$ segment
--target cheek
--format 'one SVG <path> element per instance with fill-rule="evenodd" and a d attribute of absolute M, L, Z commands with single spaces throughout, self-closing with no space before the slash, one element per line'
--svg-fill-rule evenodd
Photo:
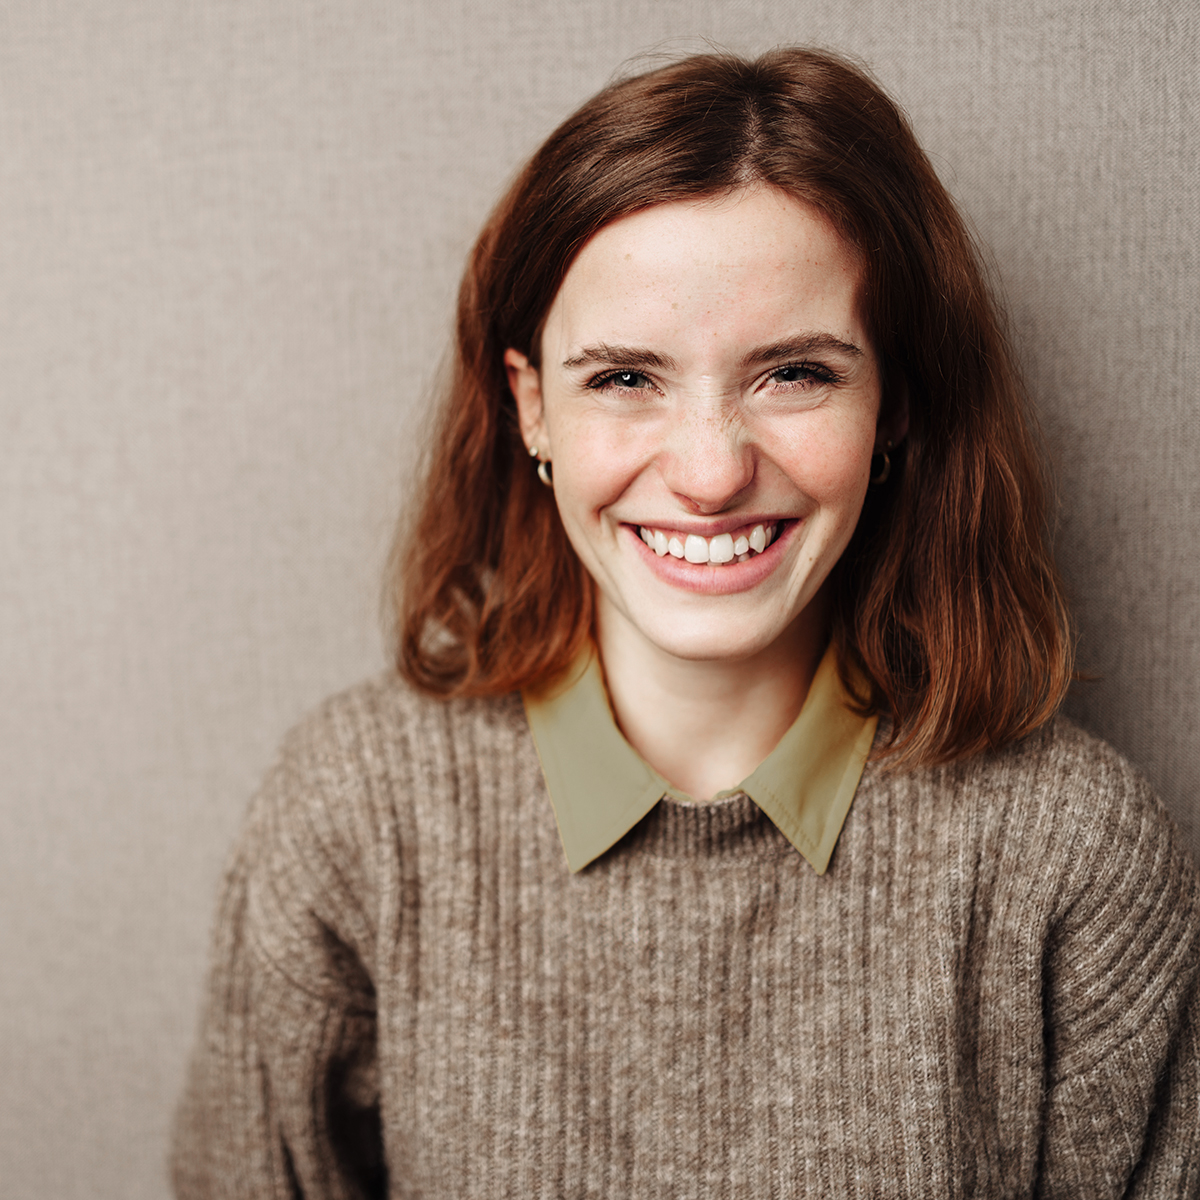
<path fill-rule="evenodd" d="M 554 439 L 554 462 L 555 484 L 561 508 L 569 506 L 578 517 L 580 508 L 597 509 L 614 502 L 628 491 L 638 477 L 647 457 L 646 441 L 627 428 L 613 428 L 603 421 L 559 428 Z"/>
<path fill-rule="evenodd" d="M 856 520 L 864 498 L 869 477 L 874 438 L 874 426 L 865 424 L 848 428 L 808 429 L 800 436 L 779 447 L 777 460 L 795 485 L 821 507 L 836 510 L 847 508 L 853 509 L 851 520 Z"/>

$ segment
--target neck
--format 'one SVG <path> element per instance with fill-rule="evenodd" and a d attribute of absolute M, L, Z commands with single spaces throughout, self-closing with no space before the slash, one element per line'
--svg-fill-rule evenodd
<path fill-rule="evenodd" d="M 807 609 L 779 639 L 751 657 L 733 660 L 693 660 L 677 658 L 648 642 L 601 602 L 596 629 L 610 700 L 619 728 L 636 751 L 675 787 L 702 802 L 742 781 L 767 757 L 796 718 L 804 702 L 826 643 L 826 622 Z"/>

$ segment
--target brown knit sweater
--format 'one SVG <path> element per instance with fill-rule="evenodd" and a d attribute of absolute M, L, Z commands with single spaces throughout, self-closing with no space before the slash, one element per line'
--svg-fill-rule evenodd
<path fill-rule="evenodd" d="M 847 1197 L 1162 1197 L 1200 1194 L 1200 1057 L 1194 989 L 1198 921 L 1196 876 L 1161 810 L 1135 773 L 1109 748 L 1062 721 L 999 756 L 893 777 L 868 766 L 827 875 L 820 878 L 745 796 L 702 807 L 665 801 L 611 851 L 575 877 L 567 869 L 520 699 L 435 703 L 387 678 L 333 699 L 293 734 L 252 808 L 224 887 L 204 1026 L 176 1130 L 174 1180 L 180 1198 L 201 1197 Z"/>

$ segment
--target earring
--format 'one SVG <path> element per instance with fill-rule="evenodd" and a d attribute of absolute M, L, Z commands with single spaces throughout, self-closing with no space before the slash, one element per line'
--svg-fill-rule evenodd
<path fill-rule="evenodd" d="M 870 485 L 880 485 L 886 482 L 890 475 L 891 465 L 889 453 L 894 444 L 890 439 L 886 441 L 885 450 L 873 457 L 881 457 L 883 461 L 877 473 L 872 473 L 869 478 Z"/>
<path fill-rule="evenodd" d="M 550 461 L 539 459 L 540 450 L 538 446 L 529 446 L 528 453 L 531 458 L 539 458 L 537 465 L 537 475 L 543 485 L 552 488 L 553 484 Z"/>

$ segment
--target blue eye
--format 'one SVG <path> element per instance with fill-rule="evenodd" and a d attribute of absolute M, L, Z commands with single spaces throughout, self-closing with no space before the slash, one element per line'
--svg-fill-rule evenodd
<path fill-rule="evenodd" d="M 606 373 L 590 382 L 588 386 L 593 389 L 601 389 L 609 387 L 625 390 L 642 390 L 653 386 L 648 378 L 640 372 L 627 370 Z"/>

